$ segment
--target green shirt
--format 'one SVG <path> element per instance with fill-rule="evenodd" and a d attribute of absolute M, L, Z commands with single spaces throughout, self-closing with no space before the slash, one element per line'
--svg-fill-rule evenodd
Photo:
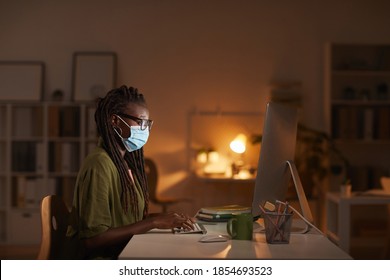
<path fill-rule="evenodd" d="M 77 237 L 81 239 L 93 237 L 106 231 L 110 228 L 115 228 L 134 223 L 138 221 L 142 220 L 144 207 L 145 206 L 143 193 L 137 179 L 135 177 L 136 187 L 136 193 L 138 197 L 138 213 L 134 213 L 130 204 L 127 213 L 123 210 L 121 203 L 121 186 L 119 173 L 116 167 L 106 151 L 101 146 L 101 140 L 98 146 L 85 159 L 80 169 L 77 179 L 74 194 L 70 225 L 68 229 L 68 236 Z M 106 251 L 91 257 L 104 258 L 111 258 L 117 256 L 110 256 L 110 253 Z"/>

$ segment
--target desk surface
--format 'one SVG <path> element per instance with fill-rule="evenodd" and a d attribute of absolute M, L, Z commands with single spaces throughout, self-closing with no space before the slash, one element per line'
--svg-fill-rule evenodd
<path fill-rule="evenodd" d="M 197 241 L 204 235 L 198 234 L 173 234 L 169 232 L 151 232 L 144 234 L 134 236 L 129 242 L 119 256 L 119 259 L 351 259 L 351 257 L 335 245 L 326 237 L 322 235 L 314 233 L 302 234 L 293 234 L 291 235 L 289 244 L 267 244 L 264 233 L 258 232 L 262 226 L 256 223 L 252 241 L 240 240 L 228 240 L 227 242 L 209 243 L 202 243 Z M 226 235 L 226 223 L 218 223 L 213 225 L 205 224 L 208 234 L 221 234 Z"/>

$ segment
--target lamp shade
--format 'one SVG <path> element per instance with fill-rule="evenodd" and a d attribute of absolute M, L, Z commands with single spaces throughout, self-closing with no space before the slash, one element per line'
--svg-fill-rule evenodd
<path fill-rule="evenodd" d="M 240 154 L 244 153 L 246 150 L 246 145 L 247 137 L 243 134 L 238 134 L 230 144 L 230 147 L 233 152 Z"/>

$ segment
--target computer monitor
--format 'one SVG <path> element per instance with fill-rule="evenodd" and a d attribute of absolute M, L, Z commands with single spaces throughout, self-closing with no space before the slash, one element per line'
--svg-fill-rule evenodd
<path fill-rule="evenodd" d="M 300 204 L 302 215 L 311 223 L 313 219 L 294 161 L 298 121 L 298 110 L 294 107 L 278 103 L 271 102 L 267 104 L 262 137 L 260 154 L 259 158 L 252 205 L 252 213 L 253 217 L 260 217 L 262 212 L 259 205 L 264 206 L 267 201 L 273 203 L 277 200 L 285 202 L 288 187 L 290 180 L 293 179 Z"/>

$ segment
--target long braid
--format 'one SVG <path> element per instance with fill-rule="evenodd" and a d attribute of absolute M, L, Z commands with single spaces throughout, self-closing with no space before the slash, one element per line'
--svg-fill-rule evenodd
<path fill-rule="evenodd" d="M 124 159 L 117 148 L 116 133 L 111 123 L 111 116 L 114 114 L 119 114 L 124 111 L 129 103 L 134 103 L 146 107 L 146 102 L 142 94 L 139 94 L 137 89 L 130 87 L 122 86 L 119 88 L 113 89 L 107 93 L 106 97 L 98 99 L 97 109 L 95 113 L 95 119 L 99 136 L 101 136 L 103 141 L 103 147 L 107 152 L 117 168 L 119 173 L 121 185 L 121 200 L 123 211 L 128 213 L 130 203 L 133 213 L 138 213 L 138 197 L 135 190 L 136 188 L 133 183 L 128 172 L 129 167 L 139 181 L 145 200 L 144 216 L 148 214 L 149 198 L 147 182 L 144 165 L 144 157 L 142 148 L 130 153 L 126 151 Z"/>
<path fill-rule="evenodd" d="M 141 186 L 145 200 L 144 216 L 148 215 L 149 203 L 149 196 L 147 179 L 145 171 L 144 161 L 144 157 L 143 148 L 140 149 L 135 151 L 131 153 L 126 152 L 126 154 L 125 159 L 128 163 L 131 169 L 135 171 L 135 175 L 140 181 Z"/>

